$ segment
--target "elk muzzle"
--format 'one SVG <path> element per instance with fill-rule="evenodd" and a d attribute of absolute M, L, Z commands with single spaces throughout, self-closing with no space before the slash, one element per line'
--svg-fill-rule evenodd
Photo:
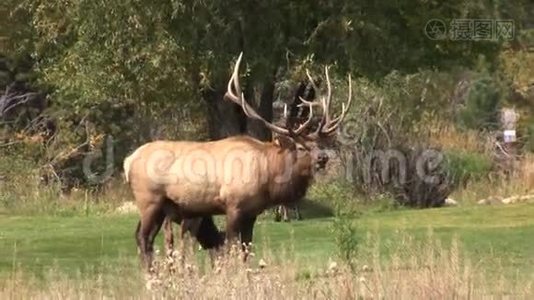
<path fill-rule="evenodd" d="M 329 159 L 329 157 L 326 151 L 322 150 L 318 150 L 320 151 L 317 151 L 315 162 L 315 167 L 317 171 L 322 170 L 326 168 L 326 165 Z"/>

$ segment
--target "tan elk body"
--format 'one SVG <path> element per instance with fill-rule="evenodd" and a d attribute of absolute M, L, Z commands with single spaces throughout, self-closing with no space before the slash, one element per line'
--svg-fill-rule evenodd
<path fill-rule="evenodd" d="M 322 100 L 324 115 L 316 130 L 312 132 L 308 131 L 312 117 L 295 129 L 291 127 L 285 128 L 267 122 L 248 105 L 242 95 L 238 80 L 238 70 L 241 59 L 240 55 L 229 83 L 226 98 L 241 106 L 247 116 L 261 121 L 278 136 L 274 142 L 263 142 L 248 136 L 236 136 L 208 142 L 178 141 L 154 141 L 141 146 L 124 160 L 124 171 L 139 209 L 141 218 L 136 231 L 136 240 L 146 267 L 151 265 L 154 238 L 160 229 L 165 217 L 178 223 L 185 219 L 196 218 L 210 218 L 214 215 L 226 215 L 226 239 L 230 241 L 239 238 L 242 243 L 250 243 L 252 239 L 253 226 L 257 216 L 266 209 L 290 201 L 300 200 L 305 194 L 313 178 L 314 169 L 324 168 L 328 158 L 317 146 L 319 140 L 332 135 L 343 118 L 350 105 L 350 87 L 348 104 L 337 118 L 331 120 L 328 114 L 331 94 L 328 81 L 328 97 Z M 304 102 L 312 108 L 313 103 Z M 232 84 L 236 91 L 232 91 Z"/>

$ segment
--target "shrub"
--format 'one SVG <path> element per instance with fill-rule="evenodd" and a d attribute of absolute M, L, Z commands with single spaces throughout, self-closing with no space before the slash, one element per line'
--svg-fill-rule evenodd
<path fill-rule="evenodd" d="M 428 148 L 423 146 L 418 146 L 414 147 L 408 147 L 401 150 L 406 160 L 405 173 L 404 175 L 405 179 L 385 186 L 386 190 L 390 191 L 401 205 L 405 206 L 421 208 L 438 207 L 444 205 L 445 200 L 455 187 L 452 183 L 447 174 L 444 162 L 443 153 L 437 149 Z M 397 171 L 397 177 L 402 175 Z"/>
<path fill-rule="evenodd" d="M 333 223 L 333 232 L 335 237 L 335 241 L 339 257 L 352 268 L 353 266 L 353 260 L 356 256 L 358 252 L 358 247 L 360 244 L 360 237 L 355 226 L 354 220 L 354 216 L 351 214 L 345 214 L 338 212 L 336 217 Z"/>
<path fill-rule="evenodd" d="M 470 86 L 468 95 L 465 103 L 458 116 L 460 125 L 472 129 L 493 129 L 498 126 L 499 106 L 501 100 L 504 96 L 504 93 L 496 78 L 486 73 L 482 73 L 479 77 L 474 79 Z"/>
<path fill-rule="evenodd" d="M 322 208 L 322 213 L 328 212 L 323 207 L 329 207 L 328 211 L 330 214 L 330 210 L 339 211 L 343 211 L 347 213 L 357 211 L 358 198 L 349 182 L 347 182 L 341 179 L 318 183 L 311 186 L 308 194 L 308 198 L 312 199 L 315 203 L 314 207 L 315 213 L 319 212 L 320 208 Z M 304 207 L 305 206 L 310 206 L 307 201 L 307 204 L 303 206 L 303 210 L 308 210 L 307 215 L 309 215 L 309 208 Z"/>
<path fill-rule="evenodd" d="M 534 152 L 534 119 L 533 122 L 528 126 L 526 131 L 527 131 L 525 143 L 525 148 L 527 151 Z"/>
<path fill-rule="evenodd" d="M 483 154 L 470 152 L 449 150 L 445 154 L 445 166 L 449 179 L 456 185 L 464 185 L 469 181 L 476 181 L 488 176 L 492 169 L 493 165 L 492 159 Z"/>

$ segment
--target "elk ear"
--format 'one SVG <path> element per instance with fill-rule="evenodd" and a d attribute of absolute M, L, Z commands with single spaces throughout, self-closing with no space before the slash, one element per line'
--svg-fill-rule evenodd
<path fill-rule="evenodd" d="M 275 137 L 275 144 L 285 149 L 290 149 L 295 148 L 295 142 L 289 137 L 281 135 L 279 135 Z"/>

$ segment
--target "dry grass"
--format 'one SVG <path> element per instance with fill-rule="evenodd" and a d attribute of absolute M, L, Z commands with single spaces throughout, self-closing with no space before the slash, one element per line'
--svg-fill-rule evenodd
<path fill-rule="evenodd" d="M 464 202 L 476 202 L 482 199 L 495 198 L 504 198 L 516 195 L 526 195 L 534 192 L 534 154 L 530 153 L 526 153 L 516 160 L 510 163 L 506 166 L 506 173 L 497 170 L 491 173 L 489 177 L 482 180 L 476 180 L 468 182 L 467 185 L 456 190 L 451 196 L 455 199 Z M 426 133 L 431 145 L 446 150 L 458 151 L 468 153 L 479 153 L 490 158 L 496 158 L 494 139 L 490 134 L 471 130 L 461 130 L 452 124 L 442 121 L 437 118 L 434 119 L 430 118 L 425 121 Z"/>
<path fill-rule="evenodd" d="M 473 203 L 483 199 L 501 199 L 516 196 L 530 195 L 534 193 L 534 154 L 527 154 L 516 162 L 512 172 L 508 175 L 500 174 L 494 174 L 485 180 L 468 182 L 466 186 L 459 189 L 454 192 L 451 197 L 462 202 Z"/>
<path fill-rule="evenodd" d="M 458 189 L 451 194 L 451 198 L 452 198 L 463 203 L 476 203 L 481 200 L 486 199 L 501 199 L 518 195 L 527 195 L 532 192 L 532 188 L 524 185 L 524 183 L 519 180 L 512 179 L 512 180 L 501 177 L 497 177 L 497 178 L 478 181 L 470 182 L 464 187 Z"/>
<path fill-rule="evenodd" d="M 81 189 L 74 188 L 67 194 L 63 192 L 58 183 L 51 183 L 48 185 L 40 185 L 38 174 L 23 174 L 26 176 L 11 177 L 0 183 L 0 213 L 4 210 L 9 213 L 22 214 L 70 214 L 68 215 L 108 212 L 113 211 L 125 202 L 132 200 L 131 192 L 124 183 L 122 178 L 116 178 L 112 179 L 99 190 Z"/>
<path fill-rule="evenodd" d="M 325 262 L 324 267 L 309 272 L 289 261 L 279 264 L 268 257 L 261 258 L 265 263 L 258 264 L 259 258 L 253 256 L 253 262 L 244 265 L 236 248 L 217 260 L 213 267 L 204 267 L 187 252 L 182 260 L 180 254 L 170 258 L 157 257 L 155 271 L 151 277 L 129 270 L 110 270 L 94 278 L 74 278 L 53 272 L 43 281 L 32 279 L 15 271 L 10 279 L 0 283 L 0 299 L 71 299 L 116 298 L 155 299 L 180 298 L 223 299 L 295 299 L 299 298 L 326 299 L 373 299 L 377 298 L 416 299 L 458 299 L 492 297 L 506 297 L 532 299 L 534 292 L 532 282 L 515 282 L 486 272 L 482 266 L 473 265 L 455 240 L 448 246 L 442 246 L 430 233 L 424 242 L 417 242 L 409 236 L 399 233 L 402 237 L 391 255 L 380 254 L 378 240 L 368 237 L 369 247 L 359 252 L 359 256 L 349 263 Z"/>
<path fill-rule="evenodd" d="M 458 150 L 460 149 L 467 152 L 482 153 L 490 153 L 493 149 L 493 145 L 491 136 L 485 133 L 481 133 L 474 130 L 464 129 L 460 130 L 453 124 L 442 121 L 437 118 L 433 119 L 429 119 L 424 123 L 426 128 L 429 144 L 433 146 L 439 147 L 445 150 Z"/>
<path fill-rule="evenodd" d="M 530 153 L 525 155 L 525 156 L 520 163 L 519 169 L 518 180 L 522 183 L 525 188 L 534 191 L 534 153 Z"/>

